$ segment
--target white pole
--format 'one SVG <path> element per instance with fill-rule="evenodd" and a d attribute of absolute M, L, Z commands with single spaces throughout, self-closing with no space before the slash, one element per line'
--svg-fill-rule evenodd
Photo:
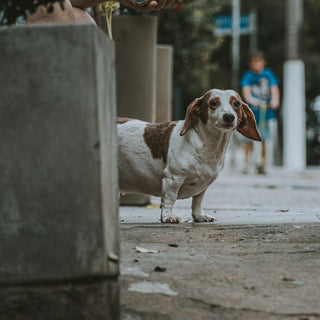
<path fill-rule="evenodd" d="M 283 158 L 284 166 L 289 170 L 300 171 L 305 169 L 306 165 L 306 126 L 305 103 L 305 75 L 304 62 L 299 59 L 300 54 L 299 49 L 300 35 L 302 20 L 303 5 L 303 0 L 287 0 L 287 60 L 284 65 L 284 85 L 283 108 L 282 117 L 283 115 Z"/>
<path fill-rule="evenodd" d="M 284 65 L 284 86 L 283 109 L 283 135 L 284 143 L 283 147 L 284 155 L 284 165 L 288 170 L 301 171 L 305 169 L 306 165 L 306 133 L 305 98 L 305 75 L 304 64 L 302 60 L 288 60 Z"/>

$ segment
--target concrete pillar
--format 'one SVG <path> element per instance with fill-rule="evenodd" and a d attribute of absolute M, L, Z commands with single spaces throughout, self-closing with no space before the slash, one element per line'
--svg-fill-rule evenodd
<path fill-rule="evenodd" d="M 157 18 L 149 16 L 113 16 L 113 37 L 115 41 L 116 51 L 116 67 L 117 89 L 117 110 L 118 116 L 134 118 L 146 121 L 153 121 L 155 113 L 156 89 L 156 50 L 157 28 Z M 150 203 L 150 197 L 143 195 L 126 195 L 121 197 L 120 203 L 126 205 L 145 205 Z M 105 29 L 105 20 L 103 19 L 102 28 Z"/>
<path fill-rule="evenodd" d="M 156 87 L 156 58 L 157 18 L 148 16 L 115 16 L 113 19 L 113 36 L 115 41 L 116 51 L 116 67 L 117 89 L 117 111 L 119 116 L 136 118 L 147 121 L 152 121 L 155 113 Z"/>
<path fill-rule="evenodd" d="M 288 170 L 299 171 L 304 170 L 306 166 L 306 127 L 305 104 L 305 73 L 303 60 L 289 60 L 284 65 L 284 86 L 283 109 L 283 157 L 284 165 Z"/>
<path fill-rule="evenodd" d="M 287 60 L 284 65 L 284 74 L 283 89 L 284 93 L 283 104 L 283 158 L 284 166 L 289 170 L 300 171 L 305 169 L 306 165 L 306 126 L 305 103 L 305 72 L 304 63 L 301 59 L 301 30 L 303 22 L 303 0 L 287 0 L 286 3 L 286 52 Z"/>
<path fill-rule="evenodd" d="M 115 91 L 114 46 L 97 27 L 87 25 L 49 26 L 0 28 L 1 49 L 0 54 L 1 71 L 0 76 L 1 97 L 0 102 L 0 227 L 0 319 L 119 319 L 118 281 L 119 267 L 118 192 L 115 122 Z"/>
<path fill-rule="evenodd" d="M 156 111 L 155 122 L 166 122 L 172 120 L 172 92 L 173 82 L 172 78 L 173 72 L 173 47 L 169 45 L 157 45 L 157 66 L 156 89 Z"/>
<path fill-rule="evenodd" d="M 239 86 L 239 80 L 240 60 L 240 42 L 241 38 L 240 29 L 241 5 L 241 0 L 232 0 L 232 87 L 234 90 L 238 90 Z"/>

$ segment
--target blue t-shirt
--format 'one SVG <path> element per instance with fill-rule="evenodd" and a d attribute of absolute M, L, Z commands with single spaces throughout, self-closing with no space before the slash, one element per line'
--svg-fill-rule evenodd
<path fill-rule="evenodd" d="M 270 103 L 271 93 L 270 87 L 274 85 L 279 85 L 279 81 L 271 69 L 265 68 L 258 74 L 257 74 L 250 70 L 245 72 L 242 77 L 240 81 L 240 87 L 242 88 L 246 86 L 251 86 L 251 93 L 253 97 L 266 101 L 267 104 Z M 272 119 L 276 118 L 276 112 L 272 109 L 268 108 L 267 113 L 267 119 Z M 257 107 L 251 106 L 250 104 L 251 109 L 256 112 Z"/>

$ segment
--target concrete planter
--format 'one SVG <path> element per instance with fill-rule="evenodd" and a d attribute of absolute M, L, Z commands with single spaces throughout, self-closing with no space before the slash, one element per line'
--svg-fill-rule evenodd
<path fill-rule="evenodd" d="M 92 319 L 92 314 L 98 319 L 118 319 L 118 284 L 119 262 L 117 161 L 116 157 L 114 48 L 112 42 L 107 40 L 103 33 L 90 25 L 55 26 L 0 28 L 1 49 L 0 54 L 1 67 L 0 80 L 1 95 L 0 104 L 0 169 L 2 177 L 0 183 L 0 315 L 12 315 L 6 319 L 16 319 L 23 315 L 23 319 Z"/>
<path fill-rule="evenodd" d="M 157 74 L 156 81 L 157 85 L 156 96 L 156 122 L 166 122 L 172 120 L 172 93 L 173 79 L 172 81 L 173 73 L 173 47 L 169 45 L 157 45 Z"/>
<path fill-rule="evenodd" d="M 156 89 L 156 57 L 157 53 L 156 49 L 157 35 L 157 18 L 148 16 L 115 16 L 113 19 L 113 37 L 115 41 L 116 51 L 116 66 L 117 88 L 117 110 L 118 116 L 140 119 L 146 121 L 155 121 Z M 120 202 L 123 205 L 145 205 L 150 203 L 150 197 L 143 195 L 131 195 L 122 196 Z M 106 30 L 106 25 L 103 19 L 102 28 Z"/>

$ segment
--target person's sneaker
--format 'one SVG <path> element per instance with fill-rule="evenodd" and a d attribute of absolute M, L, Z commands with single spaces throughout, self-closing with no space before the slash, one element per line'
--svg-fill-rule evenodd
<path fill-rule="evenodd" d="M 265 169 L 261 166 L 257 166 L 256 168 L 256 172 L 257 174 L 266 175 L 266 173 Z"/>

